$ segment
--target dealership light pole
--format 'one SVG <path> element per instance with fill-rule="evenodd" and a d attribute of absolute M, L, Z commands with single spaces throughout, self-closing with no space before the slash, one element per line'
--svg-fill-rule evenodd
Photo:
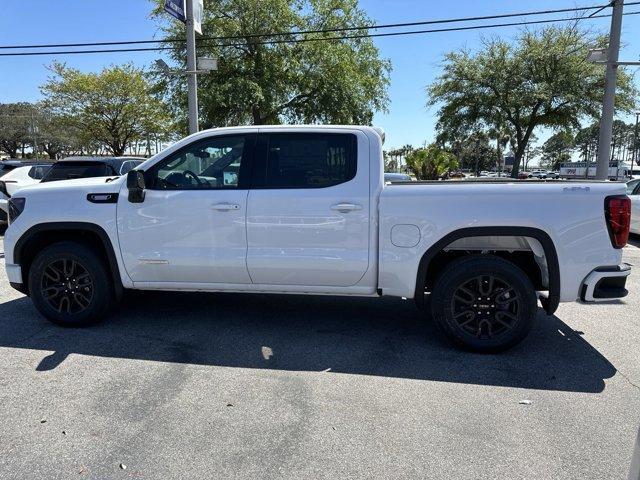
<path fill-rule="evenodd" d="M 606 56 L 605 92 L 604 94 L 602 116 L 600 122 L 598 153 L 597 162 L 596 179 L 603 180 L 608 178 L 612 132 L 617 74 L 623 7 L 624 0 L 612 0 L 613 8 L 608 48 Z"/>
<path fill-rule="evenodd" d="M 197 132 L 199 128 L 198 123 L 198 108 L 197 85 L 196 58 L 193 0 L 186 0 L 186 6 L 185 10 L 186 16 L 186 45 L 188 81 L 188 117 L 189 133 L 192 134 Z"/>

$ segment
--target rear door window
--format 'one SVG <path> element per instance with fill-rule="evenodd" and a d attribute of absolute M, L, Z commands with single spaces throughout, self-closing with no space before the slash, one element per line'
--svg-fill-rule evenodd
<path fill-rule="evenodd" d="M 312 133 L 275 133 L 267 135 L 266 152 L 266 165 L 264 165 L 264 179 L 258 179 L 256 186 L 266 188 L 324 188 L 347 182 L 355 177 L 357 168 L 357 144 L 356 136 L 352 134 Z"/>

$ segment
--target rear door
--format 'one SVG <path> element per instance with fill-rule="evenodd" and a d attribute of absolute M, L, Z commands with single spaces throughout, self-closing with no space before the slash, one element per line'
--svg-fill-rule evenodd
<path fill-rule="evenodd" d="M 259 136 L 252 189 L 249 193 L 247 212 L 247 266 L 253 283 L 275 285 L 348 286 L 358 283 L 368 269 L 369 245 L 369 146 L 367 137 L 360 131 L 315 132 L 303 131 L 263 133 Z"/>

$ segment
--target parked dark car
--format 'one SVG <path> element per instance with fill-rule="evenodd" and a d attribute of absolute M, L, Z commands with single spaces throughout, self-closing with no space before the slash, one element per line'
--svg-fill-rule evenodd
<path fill-rule="evenodd" d="M 136 157 L 69 157 L 55 162 L 41 181 L 47 182 L 83 178 L 109 176 L 117 176 L 124 175 L 143 162 L 146 158 Z"/>

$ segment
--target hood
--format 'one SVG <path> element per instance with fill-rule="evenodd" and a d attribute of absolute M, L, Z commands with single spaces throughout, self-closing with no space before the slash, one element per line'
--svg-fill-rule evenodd
<path fill-rule="evenodd" d="M 36 184 L 20 189 L 20 194 L 28 194 L 47 191 L 60 191 L 61 193 L 65 191 L 90 191 L 93 193 L 118 193 L 122 185 L 126 181 L 126 177 L 112 177 L 95 177 L 66 180 L 54 181 Z"/>

